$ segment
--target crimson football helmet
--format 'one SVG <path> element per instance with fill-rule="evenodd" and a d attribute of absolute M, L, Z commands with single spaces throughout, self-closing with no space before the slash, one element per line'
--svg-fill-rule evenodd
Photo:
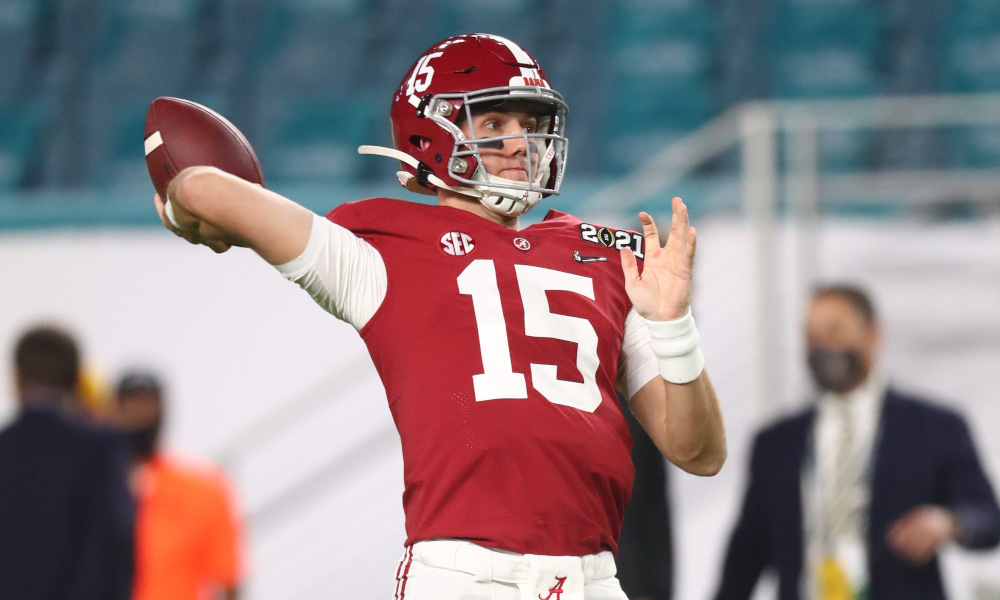
<path fill-rule="evenodd" d="M 442 188 L 477 198 L 490 210 L 510 217 L 529 211 L 543 196 L 559 193 L 565 168 L 568 141 L 564 135 L 567 107 L 561 95 L 552 89 L 538 62 L 518 45 L 502 37 L 486 34 L 454 36 L 435 44 L 420 57 L 407 73 L 394 97 L 390 113 L 395 149 L 361 145 L 359 153 L 383 155 L 399 160 L 403 170 L 397 173 L 400 183 L 410 191 L 431 194 Z M 504 106 L 537 116 L 538 125 L 535 131 L 518 134 L 480 137 L 478 132 L 472 130 L 473 116 L 478 109 L 504 110 Z M 487 174 L 479 148 L 502 149 L 508 139 L 524 139 L 526 182 Z M 460 127 L 467 124 L 471 135 L 466 135 Z"/>

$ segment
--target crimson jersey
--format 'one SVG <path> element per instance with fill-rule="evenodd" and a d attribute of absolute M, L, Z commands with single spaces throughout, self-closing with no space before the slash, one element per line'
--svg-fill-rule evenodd
<path fill-rule="evenodd" d="M 332 211 L 327 218 L 373 245 L 385 262 L 388 285 L 383 303 L 360 331 L 383 382 L 403 449 L 407 545 L 426 539 L 459 537 L 487 547 L 532 554 L 579 555 L 615 550 L 634 475 L 630 454 L 631 440 L 615 391 L 626 316 L 633 306 L 625 292 L 618 248 L 626 244 L 640 251 L 642 238 L 636 233 L 598 228 L 553 210 L 541 222 L 517 232 L 464 210 L 380 198 L 345 204 Z"/>

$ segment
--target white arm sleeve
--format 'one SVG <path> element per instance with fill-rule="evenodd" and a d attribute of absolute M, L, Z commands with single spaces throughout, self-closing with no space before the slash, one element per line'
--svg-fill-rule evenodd
<path fill-rule="evenodd" d="M 633 307 L 626 317 L 624 334 L 619 362 L 617 388 L 628 400 L 647 383 L 660 375 L 657 359 L 651 347 L 651 337 L 644 320 Z"/>
<path fill-rule="evenodd" d="M 350 231 L 314 213 L 311 233 L 306 248 L 299 257 L 275 267 L 285 278 L 298 284 L 323 308 L 338 318 L 349 323 L 359 330 L 367 323 L 379 308 L 387 293 L 387 276 L 385 264 L 379 252 L 368 242 L 356 236 Z"/>

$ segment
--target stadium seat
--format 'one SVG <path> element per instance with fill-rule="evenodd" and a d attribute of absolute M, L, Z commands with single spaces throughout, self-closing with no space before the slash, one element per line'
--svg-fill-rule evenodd
<path fill-rule="evenodd" d="M 682 130 L 694 129 L 707 121 L 712 115 L 712 102 L 706 77 L 683 75 L 635 75 L 617 77 L 614 109 L 611 116 L 611 121 L 619 131 L 637 131 L 646 130 L 650 127 L 665 127 Z"/>
<path fill-rule="evenodd" d="M 882 93 L 895 96 L 931 94 L 940 93 L 943 55 L 943 27 L 950 0 L 881 0 L 880 5 L 883 11 L 886 25 L 880 60 L 878 89 Z M 939 132 L 928 129 L 880 131 L 877 135 L 877 148 L 874 154 L 877 169 L 934 169 L 946 166 L 944 144 Z"/>
<path fill-rule="evenodd" d="M 115 0 L 95 55 L 92 66 L 93 91 L 103 98 L 126 92 L 137 94 L 162 89 L 189 91 L 196 76 L 195 69 L 202 67 L 198 44 L 204 41 L 200 37 L 199 21 L 206 7 L 207 0 Z"/>
<path fill-rule="evenodd" d="M 878 34 L 878 29 L 885 26 L 885 16 L 880 3 L 869 0 L 772 0 L 768 14 L 782 35 L 774 39 L 777 43 L 791 46 L 845 44 L 861 44 L 868 50 Z"/>
<path fill-rule="evenodd" d="M 0 13 L 0 83 L 0 105 L 26 100 L 29 94 L 38 92 L 37 86 L 41 73 L 41 65 L 36 62 L 38 50 L 46 40 L 40 39 L 50 28 L 40 26 L 46 17 L 44 0 L 4 0 Z"/>
<path fill-rule="evenodd" d="M 787 52 L 781 55 L 776 62 L 773 84 L 774 96 L 787 99 L 810 99 L 849 96 L 855 97 L 875 94 L 877 84 L 873 58 L 858 50 L 847 48 L 824 48 L 813 51 Z M 849 131 L 825 132 L 819 139 L 821 168 L 837 170 L 860 168 L 870 162 L 874 138 L 869 132 Z"/>
<path fill-rule="evenodd" d="M 964 167 L 979 168 L 1000 168 L 1000 126 L 974 126 L 976 127 L 957 128 L 951 131 L 949 137 L 952 159 L 956 165 Z"/>
<path fill-rule="evenodd" d="M 775 62 L 773 84 L 773 94 L 780 98 L 794 99 L 873 95 L 877 88 L 874 57 L 866 52 L 854 48 L 842 47 L 828 47 L 824 48 L 787 50 L 780 53 Z"/>
<path fill-rule="evenodd" d="M 945 86 L 949 91 L 964 92 L 1000 91 L 1000 3 L 965 1 L 951 6 L 945 33 L 946 45 L 944 71 Z"/>
<path fill-rule="evenodd" d="M 668 41 L 635 46 L 617 53 L 617 74 L 612 79 L 610 98 L 611 110 L 607 111 L 608 126 L 615 136 L 625 136 L 630 139 L 638 134 L 647 141 L 651 131 L 661 132 L 660 139 L 675 138 L 704 124 L 711 116 L 714 102 L 711 98 L 708 79 L 699 66 L 704 59 L 702 46 Z M 618 150 L 613 153 L 611 164 L 624 169 L 636 167 L 632 154 Z M 628 142 L 625 147 L 643 151 L 647 149 Z"/>
<path fill-rule="evenodd" d="M 253 86 L 253 111 L 248 136 L 252 135 L 268 181 L 281 182 L 336 181 L 357 173 L 356 143 L 363 136 L 358 132 L 368 127 L 365 115 L 373 110 L 362 105 L 357 90 L 366 84 L 365 63 L 367 3 L 362 0 L 265 0 L 261 22 L 249 60 L 250 81 Z M 379 105 L 383 110 L 389 105 L 387 95 Z"/>
<path fill-rule="evenodd" d="M 376 139 L 375 131 L 378 123 L 386 118 L 384 107 L 362 98 L 337 102 L 325 102 L 302 98 L 276 108 L 265 130 L 261 132 L 260 143 L 254 142 L 268 181 L 280 183 L 309 183 L 342 181 L 357 177 L 363 169 L 362 157 L 356 153 L 358 145 L 376 143 L 391 144 L 391 140 Z"/>
<path fill-rule="evenodd" d="M 199 72 L 207 68 L 207 61 L 202 48 L 204 32 L 200 26 L 209 0 L 112 0 L 96 39 L 96 45 L 86 68 L 88 79 L 79 99 L 86 113 L 84 137 L 87 141 L 83 160 L 77 168 L 87 171 L 87 181 L 104 185 L 135 180 L 133 169 L 120 168 L 124 156 L 126 165 L 142 156 L 134 154 L 142 137 L 143 118 L 149 103 L 158 96 L 196 97 Z M 132 139 L 131 151 L 126 141 L 127 137 Z"/>
<path fill-rule="evenodd" d="M 489 33 L 506 37 L 531 51 L 544 25 L 541 19 L 536 19 L 534 13 L 537 9 L 537 3 L 526 0 L 439 0 L 434 8 L 440 28 L 440 38 L 456 35 L 474 33 Z M 422 3 L 429 6 L 433 3 Z"/>
<path fill-rule="evenodd" d="M 881 15 L 870 2 L 835 0 L 778 0 L 773 7 L 769 25 L 771 42 L 768 54 L 773 65 L 772 94 L 781 98 L 833 97 L 870 95 L 877 92 L 877 68 L 883 23 Z"/>
<path fill-rule="evenodd" d="M 42 107 L 36 103 L 25 105 L 8 105 L 0 108 L 0 191 L 8 191 L 16 189 L 24 184 L 27 171 L 36 157 L 42 132 Z"/>
<path fill-rule="evenodd" d="M 118 185 L 132 185 L 149 182 L 142 143 L 147 104 L 135 102 L 122 107 L 108 121 L 109 130 L 105 150 L 98 159 L 95 167 L 94 182 L 101 186 Z"/>
<path fill-rule="evenodd" d="M 951 6 L 945 33 L 945 51 L 943 80 L 946 91 L 961 93 L 1000 93 L 1000 3 L 983 0 L 964 0 Z M 967 127 L 952 129 L 947 133 L 953 162 L 958 165 L 979 168 L 1000 166 L 1000 127 Z"/>
<path fill-rule="evenodd" d="M 358 58 L 359 66 L 364 74 L 365 86 L 385 90 L 387 102 L 405 74 L 422 52 L 441 39 L 451 34 L 440 21 L 437 3 L 414 2 L 410 0 L 382 0 L 372 4 L 365 12 L 364 50 Z"/>
<path fill-rule="evenodd" d="M 664 128 L 649 128 L 644 131 L 636 130 L 628 132 L 615 132 L 607 137 L 606 144 L 606 158 L 604 168 L 604 174 L 622 175 L 641 167 L 645 161 L 678 141 L 691 131 L 687 130 Z"/>
<path fill-rule="evenodd" d="M 947 83 L 947 90 L 957 92 L 992 92 L 1000 90 L 1000 29 L 984 35 L 957 40 L 948 50 L 949 59 Z"/>
<path fill-rule="evenodd" d="M 619 0 L 611 4 L 611 33 L 625 44 L 678 38 L 707 41 L 715 20 L 708 0 Z"/>
<path fill-rule="evenodd" d="M 769 39 L 767 54 L 770 65 L 771 96 L 784 99 L 803 99 L 870 96 L 879 92 L 878 66 L 881 57 L 885 19 L 876 3 L 858 0 L 777 0 L 771 8 L 768 19 Z M 820 137 L 821 166 L 825 169 L 857 169 L 868 165 L 872 158 L 874 137 L 866 132 L 844 131 L 826 133 Z"/>
<path fill-rule="evenodd" d="M 758 100 L 770 97 L 770 75 L 767 57 L 771 34 L 767 27 L 769 0 L 713 0 L 713 13 L 716 18 L 714 31 L 712 84 L 719 111 L 745 102 Z M 738 165 L 738 160 L 727 159 L 719 161 L 718 167 L 732 172 Z"/>
<path fill-rule="evenodd" d="M 292 2 L 271 0 L 264 7 L 262 26 L 258 32 L 251 58 L 253 75 L 263 102 L 289 94 L 326 100 L 342 97 L 365 82 L 362 68 L 364 33 L 363 6 L 361 0 L 299 0 Z"/>
<path fill-rule="evenodd" d="M 701 125 L 712 116 L 715 106 L 710 87 L 710 71 L 712 58 L 711 13 L 706 0 L 623 0 L 612 4 L 609 17 L 610 42 L 608 67 L 611 89 L 609 97 L 608 125 L 611 135 L 609 165 L 618 172 L 634 168 L 651 152 Z"/>

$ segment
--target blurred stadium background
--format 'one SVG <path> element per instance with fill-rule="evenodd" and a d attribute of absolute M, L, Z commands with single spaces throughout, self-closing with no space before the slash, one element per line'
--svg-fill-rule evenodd
<path fill-rule="evenodd" d="M 633 228 L 638 208 L 665 216 L 672 195 L 686 198 L 700 235 L 696 303 L 706 356 L 723 400 L 730 442 L 730 461 L 719 477 L 703 480 L 674 473 L 679 585 L 676 598 L 706 599 L 714 587 L 722 552 L 742 491 L 747 446 L 755 427 L 802 404 L 808 395 L 799 319 L 811 283 L 832 279 L 861 281 L 874 291 L 886 328 L 885 369 L 902 388 L 926 392 L 966 413 L 995 486 L 1000 483 L 1000 1 L 988 0 L 0 0 L 0 338 L 8 349 L 19 329 L 42 319 L 65 323 L 82 336 L 91 362 L 111 377 L 130 364 L 160 368 L 171 383 L 168 439 L 172 446 L 221 461 L 239 486 L 250 533 L 248 598 L 388 598 L 403 538 L 399 449 L 381 387 L 359 338 L 249 253 L 237 250 L 220 257 L 179 242 L 158 226 L 141 148 L 145 107 L 159 95 L 199 100 L 230 118 L 255 145 L 271 188 L 322 212 L 342 202 L 378 195 L 407 196 L 395 183 L 391 161 L 356 155 L 361 143 L 389 144 L 388 103 L 401 77 L 421 50 L 452 34 L 485 31 L 510 37 L 534 53 L 571 106 L 569 175 L 564 194 L 545 203 L 592 221 Z M 1000 599 L 1000 555 L 947 552 L 948 587 L 957 600 Z M 0 421 L 13 411 L 10 384 L 0 389 Z M 9 353 L 0 374 L 10 380 Z"/>

